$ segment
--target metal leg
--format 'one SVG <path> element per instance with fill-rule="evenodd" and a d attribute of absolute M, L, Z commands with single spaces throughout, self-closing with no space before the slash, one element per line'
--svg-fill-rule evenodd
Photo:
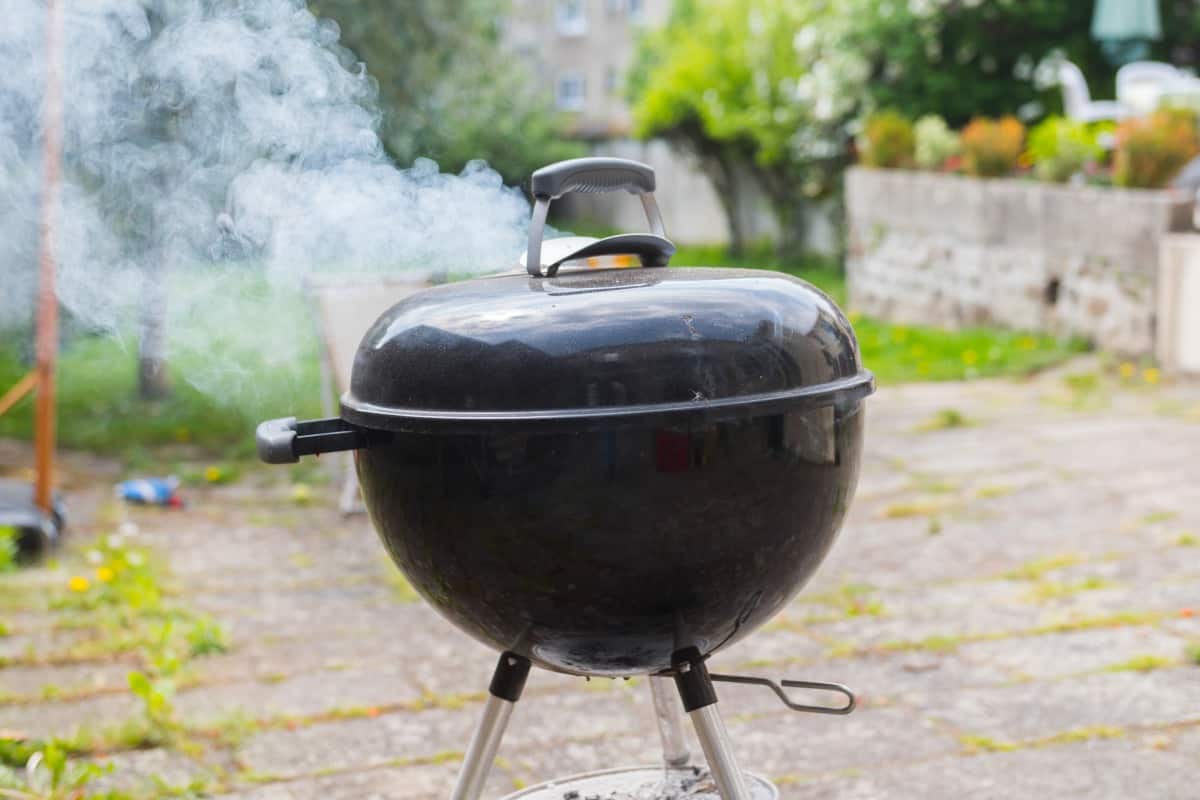
<path fill-rule="evenodd" d="M 683 717 L 677 699 L 669 689 L 670 678 L 651 676 L 650 683 L 653 701 L 659 730 L 662 742 L 664 763 L 668 767 L 681 767 L 687 765 L 690 759 L 683 727 Z"/>
<path fill-rule="evenodd" d="M 712 681 L 702 660 L 697 659 L 678 661 L 675 666 L 675 681 L 685 709 L 692 721 L 709 767 L 722 800 L 751 800 L 751 795 L 744 776 L 735 759 L 726 729 L 716 707 L 717 699 Z"/>
<path fill-rule="evenodd" d="M 466 753 L 459 776 L 451 796 L 451 800 L 478 800 L 499 747 L 514 706 L 521 694 L 530 668 L 530 661 L 520 656 L 506 652 L 501 655 L 492 679 L 483 715 Z"/>

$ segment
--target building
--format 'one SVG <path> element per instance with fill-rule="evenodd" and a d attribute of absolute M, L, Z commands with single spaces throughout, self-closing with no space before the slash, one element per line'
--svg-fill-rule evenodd
<path fill-rule="evenodd" d="M 661 25 L 666 21 L 672 0 L 512 0 L 509 17 L 504 27 L 507 46 L 528 60 L 553 93 L 556 107 L 574 116 L 577 134 L 586 139 L 608 139 L 629 136 L 631 122 L 628 104 L 624 96 L 625 76 L 634 55 L 638 34 L 649 27 Z"/>
<path fill-rule="evenodd" d="M 724 208 L 710 181 L 694 159 L 664 141 L 641 142 L 633 139 L 630 107 L 625 98 L 625 80 L 635 54 L 639 34 L 667 22 L 673 0 L 512 0 L 503 28 L 505 45 L 524 59 L 552 93 L 558 109 L 571 115 L 575 134 L 590 143 L 594 154 L 636 159 L 654 167 L 658 177 L 658 198 L 668 236 L 679 243 L 728 243 L 729 229 Z M 638 230 L 646 224 L 639 204 L 619 195 L 573 195 L 555 206 L 570 221 L 619 230 Z M 778 228 L 764 196 L 747 176 L 740 193 L 739 214 L 748 240 L 775 239 Z M 822 220 L 819 240 L 812 243 L 816 249 L 831 249 L 832 229 Z"/>

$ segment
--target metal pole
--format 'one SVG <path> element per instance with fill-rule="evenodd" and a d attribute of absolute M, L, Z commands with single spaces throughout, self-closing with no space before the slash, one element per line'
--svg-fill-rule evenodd
<path fill-rule="evenodd" d="M 727 732 L 716 708 L 717 698 L 712 680 L 708 674 L 706 666 L 699 654 L 693 650 L 679 654 L 674 666 L 676 685 L 685 709 L 692 721 L 713 777 L 722 800 L 751 800 L 751 795 L 744 776 L 735 758 Z"/>
<path fill-rule="evenodd" d="M 677 697 L 668 688 L 671 678 L 652 676 L 650 680 L 651 692 L 663 749 L 664 764 L 671 769 L 686 766 L 691 759 L 684 733 L 683 718 Z"/>
<path fill-rule="evenodd" d="M 530 668 L 530 662 L 521 656 L 506 652 L 501 655 L 492 679 L 482 718 L 469 746 L 455 786 L 450 800 L 479 800 L 513 709 L 521 694 Z"/>
<path fill-rule="evenodd" d="M 480 796 L 515 704 L 511 702 L 489 695 L 486 702 L 483 715 L 464 758 L 463 765 L 451 796 L 452 800 L 477 800 Z"/>
<path fill-rule="evenodd" d="M 711 773 L 723 800 L 750 800 L 751 795 L 743 774 L 738 765 L 724 724 L 714 703 L 689 712 Z"/>
<path fill-rule="evenodd" d="M 58 343 L 58 308 L 55 286 L 55 270 L 54 235 L 57 224 L 62 164 L 62 97 L 61 74 L 62 20 L 59 0 L 46 0 L 46 78 L 43 114 L 42 180 L 39 237 L 39 274 L 36 353 L 37 390 L 34 435 L 36 477 L 34 491 L 35 503 L 47 513 L 52 513 L 52 503 L 55 433 L 55 366 Z"/>

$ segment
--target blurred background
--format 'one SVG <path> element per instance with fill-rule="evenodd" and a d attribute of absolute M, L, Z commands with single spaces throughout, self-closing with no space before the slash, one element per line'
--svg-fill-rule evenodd
<path fill-rule="evenodd" d="M 811 600 L 763 634 L 759 666 L 821 665 L 819 678 L 864 677 L 883 712 L 832 740 L 819 768 L 765 748 L 745 753 L 793 796 L 952 796 L 923 782 L 938 773 L 964 793 L 995 786 L 995 776 L 1028 773 L 1027 791 L 1073 793 L 1109 761 L 1155 765 L 1116 771 L 1096 796 L 1190 797 L 1183 782 L 1144 787 L 1200 755 L 1194 716 L 1200 634 L 1195 625 L 1195 456 L 1200 418 L 1200 238 L 1193 215 L 1200 176 L 1200 4 L 1193 0 L 254 0 L 109 0 L 63 10 L 56 54 L 45 2 L 0 0 L 0 252 L 0 479 L 0 684 L 0 784 L 18 797 L 341 797 L 348 787 L 389 797 L 444 796 L 489 657 L 436 621 L 372 542 L 345 463 L 332 458 L 271 473 L 254 463 L 253 425 L 266 417 L 334 414 L 358 337 L 376 314 L 414 289 L 515 267 L 529 220 L 528 175 L 542 164 L 584 155 L 615 155 L 652 164 L 675 265 L 778 269 L 812 282 L 845 308 L 882 390 L 859 508 Z M 36 481 L 38 287 L 47 251 L 55 265 L 56 392 L 54 485 L 67 534 L 26 532 L 27 486 Z M 624 734 L 580 733 L 555 763 L 532 733 L 497 778 L 496 795 L 560 772 L 653 756 L 634 711 L 605 721 Z M 558 232 L 598 236 L 643 228 L 642 210 L 622 193 L 564 197 L 550 218 Z M 430 658 L 424 667 L 356 643 L 350 633 L 402 620 Z M 1054 700 L 1037 728 L 995 710 L 1017 702 L 1003 687 L 1033 681 Z M 875 729 L 914 742 L 935 767 L 921 774 L 903 754 L 859 749 Z M 1116 721 L 1066 690 L 1083 680 L 1092 696 L 1128 699 Z M 932 697 L 995 713 L 934 720 Z M 1083 771 L 1057 774 L 1038 758 L 1057 746 Z M 582 691 L 553 684 L 548 707 L 575 708 Z M 915 735 L 885 710 L 908 703 L 923 722 Z M 876 757 L 903 770 L 875 784 L 862 773 Z M 980 585 L 951 592 L 941 571 L 961 569 Z M 1120 681 L 1154 672 L 1161 696 Z M 1004 613 L 957 613 L 980 596 Z M 742 737 L 774 726 L 747 716 Z M 414 723 L 425 743 L 395 732 Z"/>

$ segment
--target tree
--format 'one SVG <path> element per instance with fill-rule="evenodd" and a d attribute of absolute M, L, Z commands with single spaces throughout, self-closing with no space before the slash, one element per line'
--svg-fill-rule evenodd
<path fill-rule="evenodd" d="M 498 24 L 508 6 L 504 0 L 410 0 L 401 4 L 390 0 L 323 0 L 309 4 L 314 12 L 337 20 L 341 28 L 341 41 L 366 63 L 378 84 L 383 117 L 382 136 L 390 154 L 402 165 L 422 156 L 436 160 L 444 171 L 457 172 L 470 160 L 484 159 L 511 185 L 524 184 L 533 170 L 550 162 L 582 155 L 582 145 L 566 138 L 565 119 L 553 110 L 550 93 L 536 83 L 525 64 L 501 47 Z"/>
<path fill-rule="evenodd" d="M 840 8 L 836 34 L 842 46 L 859 51 L 870 63 L 870 76 L 864 87 L 873 108 L 894 108 L 913 120 L 927 113 L 941 114 L 952 127 L 962 127 L 974 116 L 1018 115 L 1027 121 L 1060 108 L 1061 96 L 1053 74 L 1039 74 L 1039 66 L 1058 56 L 1076 62 L 1088 77 L 1092 90 L 1100 96 L 1112 91 L 1113 73 L 1089 30 L 1095 0 L 917 0 L 905 3 L 876 3 L 865 0 L 850 0 Z"/>
<path fill-rule="evenodd" d="M 636 132 L 640 137 L 662 136 L 694 152 L 723 200 L 735 251 L 745 245 L 737 214 L 739 202 L 735 176 L 740 169 L 752 174 L 769 198 L 782 232 L 780 251 L 795 251 L 802 245 L 802 211 L 808 202 L 829 192 L 846 157 L 847 123 L 857 111 L 861 93 L 838 90 L 865 71 L 853 54 L 835 52 L 818 32 L 832 13 L 831 3 L 788 0 L 688 0 L 676 3 L 667 25 L 642 40 L 630 82 Z"/>

